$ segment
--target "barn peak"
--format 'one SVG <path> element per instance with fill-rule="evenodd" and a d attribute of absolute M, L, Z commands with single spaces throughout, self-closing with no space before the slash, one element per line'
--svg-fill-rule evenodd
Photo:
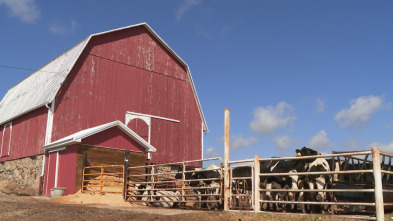
<path fill-rule="evenodd" d="M 202 110 L 192 77 L 188 66 L 154 31 L 146 22 L 142 23 L 111 30 L 90 35 L 67 51 L 51 61 L 11 88 L 8 91 L 1 101 L 0 104 L 0 125 L 8 122 L 14 119 L 39 108 L 46 106 L 53 102 L 61 87 L 61 86 L 88 45 L 93 37 L 97 37 L 123 30 L 143 27 L 148 31 L 151 36 L 155 38 L 164 49 L 170 54 L 185 68 L 202 121 L 204 131 L 208 131 L 207 125 Z"/>

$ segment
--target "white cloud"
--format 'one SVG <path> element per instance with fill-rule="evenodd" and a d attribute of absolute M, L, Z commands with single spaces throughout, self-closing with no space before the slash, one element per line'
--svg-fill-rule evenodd
<path fill-rule="evenodd" d="M 179 21 L 187 11 L 188 11 L 193 7 L 198 5 L 203 1 L 201 0 L 184 0 L 181 5 L 177 8 L 175 12 L 176 20 L 178 20 Z"/>
<path fill-rule="evenodd" d="M 71 23 L 72 24 L 67 25 L 63 23 L 55 22 L 51 24 L 50 24 L 49 28 L 52 33 L 58 34 L 64 36 L 66 35 L 74 32 L 77 24 L 76 21 L 72 20 Z"/>
<path fill-rule="evenodd" d="M 231 150 L 235 150 L 249 146 L 256 144 L 258 142 L 258 138 L 254 137 L 244 138 L 243 135 L 230 135 L 230 146 Z M 226 143 L 225 142 L 225 137 L 223 136 L 216 139 L 216 140 L 222 144 Z"/>
<path fill-rule="evenodd" d="M 331 146 L 331 144 L 329 139 L 327 136 L 326 132 L 323 130 L 322 130 L 319 132 L 310 139 L 308 146 L 310 148 L 321 151 L 322 150 L 326 149 L 327 147 Z"/>
<path fill-rule="evenodd" d="M 359 149 L 360 144 L 358 140 L 354 138 L 346 138 L 346 139 L 343 144 L 343 148 L 349 150 L 354 150 Z"/>
<path fill-rule="evenodd" d="M 211 158 L 218 157 L 220 155 L 220 151 L 214 148 L 215 147 L 209 147 L 211 148 L 207 148 L 204 152 L 204 158 Z"/>
<path fill-rule="evenodd" d="M 259 138 L 253 137 L 245 138 L 241 135 L 232 135 L 231 138 L 231 148 L 232 150 L 236 150 L 241 148 L 253 145 L 257 143 L 258 139 Z"/>
<path fill-rule="evenodd" d="M 323 100 L 319 99 L 317 99 L 316 102 L 316 109 L 317 113 L 320 113 L 325 111 L 325 104 Z"/>
<path fill-rule="evenodd" d="M 378 142 L 375 142 L 369 145 L 369 147 L 370 149 L 374 147 L 376 147 L 380 149 L 380 151 L 385 152 L 392 154 L 393 154 L 393 142 L 391 142 L 387 144 L 382 144 Z"/>
<path fill-rule="evenodd" d="M 35 22 L 40 16 L 40 11 L 34 0 L 0 0 L 0 6 L 5 5 L 9 10 L 9 12 L 8 12 L 10 16 L 19 18 L 22 22 L 31 23 Z"/>
<path fill-rule="evenodd" d="M 373 114 L 382 108 L 383 102 L 383 97 L 374 96 L 370 95 L 371 96 L 364 96 L 350 101 L 350 106 L 348 109 L 344 109 L 337 113 L 334 118 L 342 127 L 351 128 L 355 128 L 360 129 L 364 125 L 369 122 Z"/>
<path fill-rule="evenodd" d="M 296 119 L 296 115 L 294 113 L 292 106 L 284 102 L 280 102 L 275 107 L 270 105 L 266 107 L 259 107 L 255 109 L 253 114 L 254 118 L 250 124 L 251 130 L 259 134 L 264 135 L 273 135 L 276 131 L 285 127 Z"/>
<path fill-rule="evenodd" d="M 290 136 L 278 136 L 274 138 L 274 142 L 276 143 L 276 148 L 281 149 L 288 149 L 290 146 L 292 142 L 290 138 Z"/>

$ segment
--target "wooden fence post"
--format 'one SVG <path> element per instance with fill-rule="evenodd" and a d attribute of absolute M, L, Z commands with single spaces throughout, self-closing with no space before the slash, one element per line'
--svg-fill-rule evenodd
<path fill-rule="evenodd" d="M 374 183 L 375 193 L 375 199 L 376 215 L 377 221 L 383 221 L 384 219 L 384 210 L 383 193 L 382 180 L 381 171 L 380 156 L 380 152 L 378 148 L 372 148 L 373 166 Z"/>
<path fill-rule="evenodd" d="M 230 202 L 229 198 L 230 184 L 229 164 L 230 154 L 230 112 L 229 108 L 225 108 L 225 137 L 224 166 L 224 211 L 229 211 L 230 207 L 229 202 Z"/>
<path fill-rule="evenodd" d="M 260 184 L 260 167 L 259 156 L 257 155 L 255 156 L 254 157 L 254 178 L 253 182 L 254 196 L 254 211 L 255 213 L 260 212 L 260 188 L 259 190 Z"/>
<path fill-rule="evenodd" d="M 128 190 L 127 192 L 128 186 L 128 179 L 129 171 L 128 171 L 130 155 L 130 151 L 128 150 L 126 151 L 125 152 L 125 160 L 124 164 L 123 179 L 123 197 L 126 202 L 127 196 Z"/>

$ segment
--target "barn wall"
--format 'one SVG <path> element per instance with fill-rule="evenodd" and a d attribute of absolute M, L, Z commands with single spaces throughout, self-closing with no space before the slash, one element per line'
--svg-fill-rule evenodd
<path fill-rule="evenodd" d="M 58 172 L 59 170 L 58 181 L 58 187 L 62 187 L 66 188 L 65 193 L 65 195 L 70 194 L 74 194 L 75 187 L 76 171 L 77 167 L 76 163 L 77 157 L 77 145 L 73 145 L 69 147 L 62 151 L 59 151 L 59 167 Z"/>
<path fill-rule="evenodd" d="M 62 92 L 57 96 L 52 139 L 56 140 L 84 129 L 117 120 L 124 122 L 127 111 L 146 114 L 179 120 L 179 123 L 157 119 L 152 119 L 152 125 L 151 144 L 157 148 L 157 153 L 152 153 L 152 163 L 159 163 L 197 159 L 201 158 L 201 120 L 190 82 L 185 69 L 151 37 L 144 27 L 137 27 L 99 36 L 93 37 L 87 48 L 78 61 L 63 85 Z"/>
<path fill-rule="evenodd" d="M 91 136 L 82 140 L 81 144 L 96 146 L 113 148 L 134 151 L 145 152 L 145 148 L 143 147 L 134 140 L 127 135 L 118 128 L 114 127 L 109 129 Z"/>
<path fill-rule="evenodd" d="M 54 188 L 55 182 L 56 168 L 57 152 L 46 153 L 45 172 L 44 186 L 43 195 L 50 196 L 50 189 Z"/>
<path fill-rule="evenodd" d="M 43 154 L 42 146 L 43 146 L 45 142 L 45 138 L 47 118 L 47 111 L 48 111 L 46 107 L 42 107 L 13 120 L 12 123 L 12 128 L 10 148 L 10 156 L 0 157 L 0 162 L 5 161 L 32 156 Z M 0 125 L 0 128 L 3 128 L 3 125 Z"/>

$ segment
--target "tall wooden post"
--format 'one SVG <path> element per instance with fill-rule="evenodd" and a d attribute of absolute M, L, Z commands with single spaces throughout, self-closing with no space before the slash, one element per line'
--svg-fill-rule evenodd
<path fill-rule="evenodd" d="M 127 192 L 128 186 L 128 177 L 129 173 L 128 168 L 130 164 L 129 165 L 130 155 L 130 151 L 129 150 L 125 151 L 125 159 L 124 163 L 123 180 L 123 197 L 126 202 L 127 196 L 128 190 Z"/>
<path fill-rule="evenodd" d="M 224 207 L 224 211 L 229 211 L 230 207 L 229 205 L 230 199 L 229 201 L 230 181 L 229 167 L 230 151 L 230 112 L 229 108 L 225 108 L 225 142 L 224 161 Z"/>
<path fill-rule="evenodd" d="M 375 193 L 375 197 L 376 215 L 377 221 L 383 221 L 384 219 L 384 212 L 383 193 L 382 180 L 381 171 L 380 156 L 380 152 L 378 148 L 372 148 L 373 166 L 374 183 Z"/>
<path fill-rule="evenodd" d="M 254 179 L 253 183 L 254 195 L 254 212 L 260 212 L 260 188 L 259 190 L 260 184 L 260 160 L 259 162 L 260 157 L 257 155 L 255 156 L 254 157 Z"/>

